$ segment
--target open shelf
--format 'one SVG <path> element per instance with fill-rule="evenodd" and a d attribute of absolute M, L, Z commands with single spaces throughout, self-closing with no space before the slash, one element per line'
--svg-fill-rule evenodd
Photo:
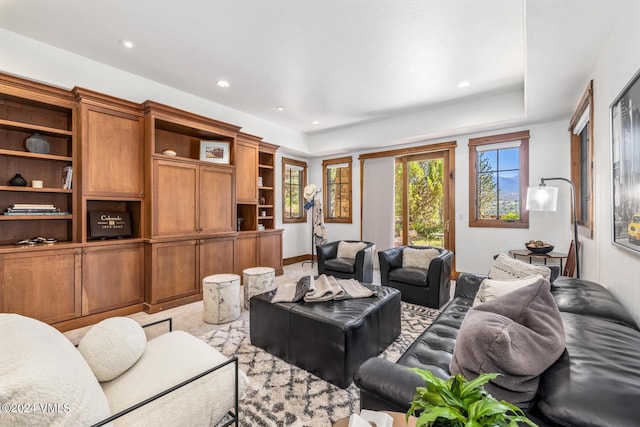
<path fill-rule="evenodd" d="M 142 237 L 141 217 L 142 213 L 142 202 L 139 200 L 119 200 L 107 199 L 103 200 L 89 199 L 86 202 L 86 213 L 87 217 L 86 226 L 86 241 L 105 240 L 103 239 L 92 239 L 89 228 L 90 226 L 88 217 L 90 212 L 96 211 L 119 212 L 126 212 L 129 214 L 131 221 L 131 236 L 129 236 L 110 240 L 118 241 L 128 239 L 137 239 Z"/>

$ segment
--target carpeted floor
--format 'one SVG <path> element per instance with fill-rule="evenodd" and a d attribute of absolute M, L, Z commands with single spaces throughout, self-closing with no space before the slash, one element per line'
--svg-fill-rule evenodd
<path fill-rule="evenodd" d="M 241 370 L 247 374 L 250 382 L 245 394 L 240 400 L 240 426 L 258 426 L 265 427 L 298 426 L 303 427 L 330 426 L 336 421 L 360 410 L 358 390 L 354 383 L 345 389 L 341 389 L 250 344 L 249 333 L 249 321 L 244 317 L 221 328 L 205 334 L 199 337 L 229 357 L 234 356 L 238 357 Z M 422 331 L 437 317 L 439 311 L 402 302 L 401 323 L 402 329 L 400 335 L 380 356 L 395 362 Z"/>

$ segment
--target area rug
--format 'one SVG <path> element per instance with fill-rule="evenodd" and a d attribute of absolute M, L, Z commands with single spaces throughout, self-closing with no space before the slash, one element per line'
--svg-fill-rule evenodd
<path fill-rule="evenodd" d="M 341 389 L 250 344 L 248 320 L 240 320 L 199 337 L 228 357 L 238 356 L 240 369 L 247 374 L 249 381 L 245 394 L 239 401 L 239 426 L 283 427 L 312 427 L 331 426 L 337 420 L 359 412 L 359 397 L 358 388 L 352 383 L 347 389 Z M 395 362 L 409 346 L 440 313 L 436 310 L 402 302 L 401 317 L 401 334 L 380 356 Z"/>

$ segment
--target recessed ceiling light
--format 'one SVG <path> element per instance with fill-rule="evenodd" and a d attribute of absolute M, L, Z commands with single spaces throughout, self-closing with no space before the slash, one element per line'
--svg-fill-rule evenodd
<path fill-rule="evenodd" d="M 283 106 L 277 106 L 276 109 L 278 111 L 284 111 L 285 109 L 285 107 Z"/>
<path fill-rule="evenodd" d="M 315 120 L 311 122 L 312 125 L 316 125 L 320 123 L 318 120 Z"/>
<path fill-rule="evenodd" d="M 135 46 L 133 42 L 129 40 L 120 40 L 120 44 L 126 48 L 130 49 L 134 47 Z"/>
<path fill-rule="evenodd" d="M 224 80 L 218 80 L 216 85 L 222 88 L 228 88 L 230 85 L 228 81 Z"/>
<path fill-rule="evenodd" d="M 468 81 L 462 81 L 456 86 L 459 88 L 465 88 L 470 86 L 472 84 Z"/>

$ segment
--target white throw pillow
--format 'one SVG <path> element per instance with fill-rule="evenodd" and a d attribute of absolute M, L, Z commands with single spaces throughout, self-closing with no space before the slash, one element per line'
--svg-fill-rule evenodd
<path fill-rule="evenodd" d="M 79 342 L 78 349 L 87 362 L 99 382 L 109 381 L 117 377 L 134 365 L 144 352 L 146 345 L 146 336 L 142 327 L 134 320 L 124 317 L 113 317 L 104 320 L 92 327 Z"/>
<path fill-rule="evenodd" d="M 500 253 L 496 258 L 489 273 L 489 278 L 499 280 L 513 280 L 522 278 L 537 274 L 542 275 L 545 279 L 550 280 L 551 270 L 547 267 L 539 265 L 535 265 L 511 258 L 505 254 Z"/>
<path fill-rule="evenodd" d="M 355 259 L 358 252 L 363 249 L 368 245 L 363 242 L 349 242 L 341 241 L 338 243 L 337 258 L 346 258 Z"/>
<path fill-rule="evenodd" d="M 0 313 L 0 402 L 8 409 L 0 414 L 0 426 L 90 426 L 111 415 L 109 404 L 98 382 L 86 362 L 68 338 L 52 327 L 40 321 L 15 314 Z"/>
<path fill-rule="evenodd" d="M 402 267 L 415 267 L 419 268 L 428 269 L 430 264 L 432 260 L 440 255 L 440 253 L 437 249 L 429 248 L 422 249 L 412 248 L 403 248 L 402 255 Z"/>
<path fill-rule="evenodd" d="M 543 276 L 538 274 L 515 280 L 507 280 L 507 281 L 488 279 L 483 280 L 478 290 L 473 303 L 473 306 L 496 299 L 501 296 L 521 288 L 535 283 L 540 280 L 544 280 Z"/>

